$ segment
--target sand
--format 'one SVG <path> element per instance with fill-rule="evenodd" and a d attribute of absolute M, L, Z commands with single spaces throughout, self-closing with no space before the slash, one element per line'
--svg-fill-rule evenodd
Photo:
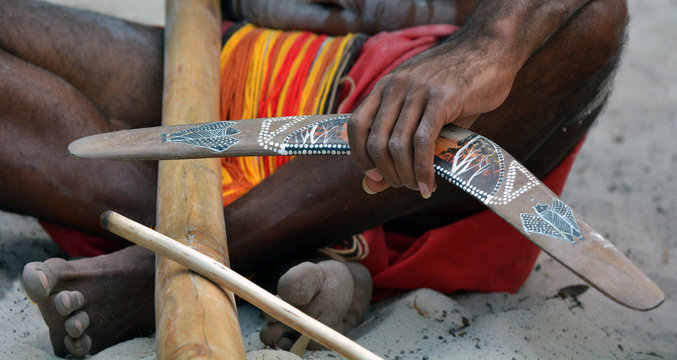
<path fill-rule="evenodd" d="M 677 80 L 677 34 L 674 30 L 677 2 L 668 0 L 632 1 L 630 5 L 631 20 L 627 46 L 608 107 L 591 131 L 571 174 L 563 198 L 610 239 L 654 280 L 666 293 L 666 302 L 656 310 L 643 313 L 624 308 L 591 289 L 574 299 L 557 297 L 560 288 L 584 283 L 547 256 L 542 254 L 531 277 L 517 294 L 454 294 L 449 296 L 424 288 L 375 305 L 364 323 L 348 334 L 357 341 L 387 359 L 677 359 L 677 236 L 677 195 L 674 190 L 677 184 Z M 25 263 L 63 255 L 32 218 L 0 212 L 0 325 L 0 359 L 53 359 L 46 328 L 36 308 L 25 297 L 19 281 L 21 270 Z M 154 24 L 162 21 L 161 0 L 148 1 L 141 7 L 134 1 L 59 0 L 63 2 Z M 259 342 L 257 333 L 262 321 L 258 310 L 246 304 L 239 307 L 241 325 L 250 359 L 299 359 L 293 355 L 268 350 Z M 96 354 L 92 359 L 154 359 L 154 338 L 133 339 Z M 325 351 L 306 352 L 304 359 L 336 359 L 337 354 Z"/>

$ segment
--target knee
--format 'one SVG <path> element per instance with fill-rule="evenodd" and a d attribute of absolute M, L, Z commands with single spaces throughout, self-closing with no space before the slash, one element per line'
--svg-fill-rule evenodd
<path fill-rule="evenodd" d="M 628 21 L 628 12 L 626 0 L 594 0 L 577 14 L 577 33 L 585 44 L 586 49 L 591 58 L 597 58 L 600 65 L 609 63 L 609 61 L 616 62 L 624 43 L 626 34 L 626 29 Z"/>

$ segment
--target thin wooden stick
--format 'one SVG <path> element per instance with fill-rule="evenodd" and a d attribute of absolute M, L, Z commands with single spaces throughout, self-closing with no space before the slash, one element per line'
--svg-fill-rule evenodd
<path fill-rule="evenodd" d="M 157 359 L 188 359 L 245 359 L 246 355 L 237 317 L 234 296 L 229 292 L 171 260 L 158 255 L 156 263 L 155 311 L 156 319 Z M 165 52 L 162 125 L 172 125 L 219 120 L 219 58 L 221 43 L 221 25 L 220 0 L 168 0 L 166 9 Z M 228 259 L 221 190 L 221 171 L 219 159 L 160 161 L 158 176 L 157 215 L 156 222 L 158 231 L 193 247 L 227 265 Z"/>
<path fill-rule="evenodd" d="M 292 346 L 289 351 L 289 352 L 301 357 L 304 353 L 311 340 L 307 335 L 303 334 L 296 340 L 296 341 Z"/>
<path fill-rule="evenodd" d="M 350 359 L 382 359 L 376 355 L 348 338 L 311 317 L 258 286 L 221 263 L 172 239 L 112 211 L 108 211 L 101 215 L 101 223 L 103 228 L 135 243 L 173 260 L 210 279 L 220 285 L 232 291 L 240 297 L 294 329 L 323 345 Z"/>

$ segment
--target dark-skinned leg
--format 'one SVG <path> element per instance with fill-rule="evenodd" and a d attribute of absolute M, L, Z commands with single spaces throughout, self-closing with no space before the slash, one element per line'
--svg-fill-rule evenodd
<path fill-rule="evenodd" d="M 0 86 L 3 135 L 3 164 L 10 164 L 10 169 L 4 169 L 4 189 L 14 189 L 1 194 L 0 204 L 4 209 L 29 214 L 91 232 L 99 232 L 98 213 L 110 206 L 131 211 L 130 215 L 149 225 L 153 223 L 155 169 L 152 163 L 122 163 L 73 160 L 67 152 L 67 145 L 79 137 L 123 127 L 148 126 L 159 123 L 162 79 L 162 30 L 134 25 L 96 14 L 32 1 L 0 0 L 0 49 L 4 72 Z"/>
<path fill-rule="evenodd" d="M 17 1 L 0 1 L 0 161 L 3 166 L 0 175 L 0 205 L 3 209 L 35 216 L 93 233 L 103 234 L 98 223 L 99 213 L 114 208 L 148 225 L 154 222 L 156 165 L 152 163 L 130 163 L 75 160 L 68 153 L 67 144 L 82 136 L 126 127 L 151 125 L 159 120 L 161 88 L 162 35 L 161 30 L 128 25 L 102 16 L 57 7 L 41 2 Z M 97 258 L 68 262 L 58 259 L 28 264 L 24 273 L 24 284 L 27 294 L 39 307 L 48 326 L 56 355 L 84 354 L 83 349 L 100 349 L 153 328 L 152 304 L 154 257 L 150 252 L 132 246 L 101 261 Z M 92 336 L 79 337 L 84 329 Z M 129 300 L 130 292 L 138 293 Z"/>
<path fill-rule="evenodd" d="M 0 99 L 0 138 L 2 170 L 0 202 L 4 209 L 28 214 L 63 223 L 95 233 L 99 214 L 107 208 L 116 208 L 145 223 L 152 224 L 154 208 L 155 168 L 143 163 L 86 162 L 74 159 L 67 153 L 67 143 L 80 136 L 112 130 L 93 104 L 74 88 L 59 78 L 4 51 L 0 51 L 0 93 L 4 94 Z M 118 341 L 110 333 L 124 338 L 137 334 L 136 330 L 127 334 L 129 321 L 136 318 L 134 310 L 142 311 L 141 304 L 145 304 L 152 314 L 152 297 L 140 296 L 132 302 L 141 301 L 125 311 L 117 311 L 118 307 L 126 302 L 131 290 L 153 294 L 153 256 L 145 252 L 147 261 L 138 261 L 144 254 L 122 256 L 127 262 L 119 261 L 120 253 L 105 264 L 92 259 L 69 263 L 55 259 L 46 263 L 28 264 L 24 273 L 24 285 L 30 298 L 37 303 L 50 329 L 50 334 L 56 354 L 65 355 L 67 345 L 73 353 L 80 343 L 63 343 L 68 330 L 75 337 L 88 319 L 97 320 L 111 312 L 120 314 L 98 328 L 90 327 L 90 333 L 107 335 L 95 337 L 94 345 L 100 349 Z M 69 302 L 76 307 L 64 305 L 59 312 L 58 303 L 65 304 L 74 296 L 79 300 Z M 62 289 L 77 289 L 80 294 L 60 293 Z M 147 329 L 153 327 L 151 322 L 137 324 Z M 128 278 L 128 283 L 117 282 L 118 277 Z M 101 344 L 107 338 L 114 342 Z M 129 276 L 137 271 L 141 275 Z"/>
<path fill-rule="evenodd" d="M 161 107 L 163 47 L 163 29 L 138 25 L 95 13 L 54 5 L 40 1 L 18 0 L 0 0 L 0 48 L 61 78 L 74 87 L 93 103 L 107 121 L 114 119 L 126 123 L 120 125 L 127 127 L 145 127 L 159 124 Z"/>
<path fill-rule="evenodd" d="M 0 50 L 1 75 L 0 92 L 0 140 L 2 168 L 0 202 L 4 209 L 62 223 L 91 232 L 98 232 L 98 214 L 110 207 L 125 211 L 142 222 L 152 225 L 154 180 L 155 172 L 153 164 L 78 160 L 71 157 L 67 149 L 68 144 L 79 137 L 111 130 L 111 126 L 92 103 L 75 88 L 47 71 Z"/>
<path fill-rule="evenodd" d="M 233 266 L 245 270 L 257 266 L 276 257 L 287 257 L 310 247 L 316 247 L 359 231 L 387 220 L 395 219 L 403 214 L 424 210 L 463 197 L 460 193 L 440 184 L 440 188 L 432 199 L 425 201 L 416 193 L 405 190 L 395 190 L 373 197 L 363 193 L 360 184 L 362 175 L 349 159 L 308 158 L 298 160 L 282 169 L 258 188 L 225 210 Z M 574 32 L 568 36 L 579 42 L 579 46 L 598 47 L 597 41 L 603 44 L 614 43 L 617 50 L 620 46 L 620 38 L 604 37 L 590 39 L 587 32 L 581 35 Z M 562 60 L 571 54 L 563 50 L 570 50 L 553 40 L 545 49 L 551 49 Z M 550 110 L 544 104 L 530 104 L 535 115 Z M 586 20 L 583 12 L 571 20 L 573 24 Z M 539 77 L 551 67 L 547 66 L 533 71 Z M 623 24 L 615 23 L 613 27 L 622 33 Z M 536 62 L 538 55 L 526 66 L 525 71 Z M 573 30 L 569 28 L 560 34 L 563 39 L 567 39 L 566 32 Z M 602 58 L 602 65 L 611 62 L 610 57 Z M 504 119 L 515 119 L 508 113 L 502 113 Z M 604 66 L 599 66 L 591 75 L 603 71 Z M 508 143 L 497 140 L 512 152 Z M 524 83 L 537 79 L 523 78 Z M 551 130 L 559 128 L 559 123 L 553 125 Z M 590 63 L 586 58 L 580 66 Z M 521 159 L 525 160 L 528 154 L 522 154 Z M 562 83 L 551 85 L 557 89 Z M 569 63 L 576 70 L 577 64 Z M 572 78 L 579 76 L 574 71 Z M 571 69 L 566 69 L 565 73 L 571 73 Z M 584 44 L 586 40 L 593 44 Z M 580 104 L 570 104 L 574 107 Z"/>

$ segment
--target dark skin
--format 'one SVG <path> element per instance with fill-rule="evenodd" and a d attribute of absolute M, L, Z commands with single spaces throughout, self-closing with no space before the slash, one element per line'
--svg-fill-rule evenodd
<path fill-rule="evenodd" d="M 232 267 L 243 273 L 261 269 L 262 265 L 315 249 L 380 224 L 414 233 L 442 225 L 481 209 L 480 205 L 449 184 L 433 181 L 430 145 L 441 125 L 454 122 L 493 139 L 539 176 L 546 174 L 578 143 L 604 103 L 596 100 L 612 73 L 620 52 L 627 14 L 623 0 L 557 2 L 561 9 L 533 8 L 511 1 L 458 2 L 450 22 L 466 26 L 449 41 L 407 62 L 384 78 L 356 112 L 351 123 L 352 158 L 299 157 L 224 210 Z M 0 0 L 0 164 L 0 205 L 5 210 L 27 214 L 105 236 L 98 224 L 99 213 L 110 208 L 149 225 L 154 223 L 156 163 L 135 163 L 73 160 L 67 152 L 67 144 L 79 137 L 118 129 L 159 125 L 162 70 L 162 30 L 26 1 Z M 55 260 L 29 264 L 24 273 L 25 290 L 38 305 L 48 325 L 57 355 L 94 353 L 113 344 L 152 329 L 153 254 L 137 247 L 130 247 L 112 255 L 71 262 Z M 293 1 L 288 6 L 310 6 L 329 13 L 333 20 L 322 26 L 297 18 L 277 26 L 335 33 L 351 30 L 371 32 L 384 28 L 373 15 L 360 17 L 371 21 L 348 21 L 367 8 L 366 4 L 384 0 L 336 1 L 321 2 Z M 277 25 L 261 13 L 247 13 L 242 6 L 253 6 L 266 0 L 224 4 L 229 17 L 253 16 L 258 25 Z M 127 302 L 129 288 L 140 289 L 133 308 Z M 365 174 L 371 179 L 366 182 L 377 195 L 366 195 L 361 184 Z M 397 26 L 417 24 L 406 17 Z M 449 2 L 432 1 L 430 6 L 448 6 Z M 432 21 L 424 16 L 418 23 Z M 435 195 L 424 199 L 436 187 Z"/>

